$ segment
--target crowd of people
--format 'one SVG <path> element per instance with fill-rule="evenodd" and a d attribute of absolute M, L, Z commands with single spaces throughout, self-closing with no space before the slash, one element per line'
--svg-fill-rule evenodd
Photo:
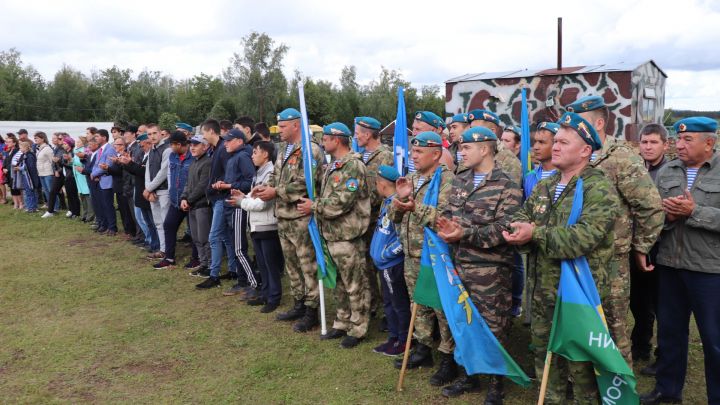
<path fill-rule="evenodd" d="M 303 154 L 300 112 L 291 107 L 277 114 L 280 143 L 272 142 L 267 125 L 244 116 L 232 122 L 209 119 L 196 128 L 179 122 L 173 130 L 149 124 L 101 129 L 92 128 L 76 139 L 65 133 L 35 133 L 32 141 L 24 129 L 4 136 L 0 193 L 5 204 L 9 193 L 14 208 L 50 218 L 66 210 L 66 217 L 87 222 L 97 234 L 123 238 L 145 249 L 154 269 L 180 267 L 176 253 L 178 237 L 192 243 L 192 252 L 183 268 L 201 280 L 195 288 L 208 291 L 230 281 L 223 295 L 238 296 L 265 314 L 277 310 L 283 295 L 280 272 L 287 274 L 292 305 L 275 319 L 290 322 L 294 331 L 304 333 L 319 326 L 319 288 L 316 255 L 308 228 L 313 217 L 337 270 L 335 322 L 322 339 L 340 339 L 340 347 L 352 349 L 366 338 L 371 317 L 383 313 L 388 338 L 372 351 L 389 356 L 403 355 L 409 328 L 412 297 L 419 274 L 424 228 L 429 227 L 452 247 L 453 263 L 474 304 L 501 345 L 509 342 L 512 318 L 528 311 L 535 368 L 529 374 L 542 375 L 556 300 L 561 260 L 585 256 L 591 268 L 612 339 L 631 368 L 637 359 L 648 363 L 639 372 L 657 377 L 655 388 L 640 397 L 644 404 L 681 402 L 688 360 L 688 324 L 693 313 L 703 344 L 708 403 L 720 404 L 720 231 L 720 159 L 715 151 L 717 122 L 704 116 L 684 119 L 675 124 L 677 159 L 667 159 L 668 131 L 659 124 L 648 124 L 640 130 L 639 153 L 625 142 L 605 134 L 610 112 L 601 96 L 587 96 L 566 107 L 566 113 L 556 122 L 537 122 L 531 127 L 533 170 L 523 176 L 520 160 L 522 131 L 516 126 L 503 124 L 493 111 L 474 110 L 444 119 L 429 110 L 414 114 L 409 165 L 403 174 L 394 167 L 395 154 L 380 139 L 381 122 L 371 117 L 356 117 L 353 130 L 339 121 L 323 127 L 322 144 L 311 143 L 311 150 Z M 443 311 L 418 304 L 408 368 L 431 367 L 440 360 L 429 382 L 449 398 L 480 390 L 480 379 L 455 363 L 453 337 Z M 600 397 L 592 364 L 554 358 L 548 382 L 545 403 L 598 403 Z M 502 404 L 504 396 L 503 377 L 495 375 L 489 377 L 485 404 Z M 566 226 L 580 179 L 582 186 L 582 213 L 576 225 Z M 309 199 L 303 162 L 311 156 L 317 198 Z M 438 182 L 437 204 L 426 204 L 430 182 Z M 628 329 L 628 311 L 636 319 L 631 333 Z M 657 319 L 657 346 L 653 351 L 652 336 Z M 247 253 L 252 240 L 254 260 Z M 395 367 L 402 367 L 402 358 L 396 357 Z"/>

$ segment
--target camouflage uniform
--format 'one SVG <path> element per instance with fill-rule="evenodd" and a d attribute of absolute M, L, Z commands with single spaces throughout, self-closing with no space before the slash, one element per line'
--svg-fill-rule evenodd
<path fill-rule="evenodd" d="M 366 166 L 351 152 L 329 165 L 323 177 L 321 195 L 312 203 L 312 208 L 319 222 L 320 233 L 325 238 L 329 252 L 337 266 L 337 284 L 335 290 L 337 304 L 336 317 L 333 328 L 339 330 L 347 331 L 349 336 L 363 338 L 367 334 L 369 319 L 370 295 L 365 269 L 365 257 L 367 253 L 367 246 L 362 236 L 366 231 L 370 221 L 371 199 L 367 181 Z"/>
<path fill-rule="evenodd" d="M 448 203 L 453 175 L 451 171 L 442 164 L 442 174 L 437 207 L 425 206 L 422 202 L 433 174 L 428 176 L 422 186 L 417 188 L 420 172 L 412 172 L 408 177 L 413 186 L 413 196 L 415 204 L 415 212 L 402 212 L 395 209 L 394 204 L 390 207 L 388 215 L 395 223 L 400 224 L 399 233 L 405 254 L 405 278 L 410 297 L 413 295 L 420 267 L 420 259 L 424 235 L 424 227 L 428 226 L 434 229 L 437 216 L 445 210 Z M 417 309 L 414 335 L 421 344 L 432 347 L 432 333 L 435 317 L 437 317 L 441 336 L 441 342 L 438 348 L 440 352 L 448 354 L 454 351 L 454 342 L 445 317 L 442 311 L 421 305 Z"/>
<path fill-rule="evenodd" d="M 371 211 L 370 218 L 378 218 L 383 199 L 378 193 L 376 187 L 376 179 L 379 166 L 384 165 L 393 166 L 394 156 L 389 147 L 381 143 L 380 146 L 369 155 L 368 159 L 364 162 L 367 168 L 367 184 L 371 197 Z M 365 270 L 369 286 L 371 298 L 370 309 L 373 312 L 377 312 L 381 306 L 382 300 L 377 279 L 378 273 L 375 268 L 373 261 L 368 252 L 366 256 L 366 261 Z M 370 224 L 364 238 L 367 247 L 369 247 L 372 239 L 376 224 L 370 220 Z"/>
<path fill-rule="evenodd" d="M 522 190 L 500 169 L 495 167 L 485 179 L 475 188 L 474 183 L 474 171 L 467 170 L 457 175 L 453 181 L 448 204 L 442 215 L 455 219 L 463 227 L 463 238 L 453 246 L 454 262 L 458 269 L 462 280 L 477 308 L 491 330 L 502 344 L 505 344 L 510 327 L 511 291 L 511 276 L 514 256 L 512 247 L 506 244 L 502 234 L 502 230 L 508 230 L 511 217 L 522 205 Z"/>
<path fill-rule="evenodd" d="M 630 255 L 632 250 L 648 254 L 656 241 L 663 227 L 664 217 L 659 194 L 640 156 L 627 145 L 612 137 L 607 137 L 591 166 L 600 169 L 611 182 L 620 198 L 620 213 L 615 223 L 615 258 L 617 262 L 618 274 L 612 276 L 610 295 L 604 305 L 609 330 L 617 346 L 630 366 L 632 367 L 631 345 L 627 328 L 627 318 L 629 306 L 630 280 Z"/>
<path fill-rule="evenodd" d="M 319 304 L 319 294 L 317 276 L 317 265 L 313 247 L 308 230 L 309 216 L 305 216 L 297 210 L 296 204 L 300 198 L 308 197 L 303 166 L 303 159 L 300 143 L 296 144 L 287 159 L 284 158 L 287 143 L 283 142 L 279 144 L 274 170 L 268 181 L 268 185 L 275 188 L 277 195 L 275 206 L 275 212 L 278 219 L 278 231 L 285 261 L 285 269 L 289 277 L 292 295 L 296 301 L 305 301 L 305 305 L 311 308 L 317 308 Z M 320 147 L 316 143 L 311 143 L 314 162 L 316 180 L 314 184 L 320 184 L 318 180 L 320 171 L 318 165 L 324 161 Z"/>
<path fill-rule="evenodd" d="M 495 161 L 497 166 L 510 177 L 511 180 L 517 184 L 522 184 L 522 173 L 520 160 L 510 151 L 503 147 L 499 147 L 498 152 L 495 157 Z"/>
<path fill-rule="evenodd" d="M 619 201 L 611 183 L 599 169 L 586 167 L 581 174 L 584 181 L 584 202 L 582 214 L 577 224 L 571 227 L 566 227 L 575 192 L 576 178 L 571 180 L 556 202 L 552 200 L 561 177 L 559 172 L 539 182 L 521 210 L 516 213 L 514 221 L 535 223 L 531 242 L 521 248 L 528 253 L 528 277 L 532 300 L 531 343 L 535 351 L 535 368 L 538 376 L 542 375 L 557 296 L 557 290 L 560 274 L 560 259 L 586 256 L 602 302 L 607 298 L 609 278 L 616 271 L 613 256 L 614 222 L 620 210 Z M 598 390 L 592 365 L 587 362 L 570 362 L 559 356 L 554 356 L 552 363 L 555 367 L 550 371 L 545 402 L 549 404 L 565 403 L 566 388 L 568 372 L 572 374 L 574 383 L 574 396 L 576 403 L 599 403 Z"/>

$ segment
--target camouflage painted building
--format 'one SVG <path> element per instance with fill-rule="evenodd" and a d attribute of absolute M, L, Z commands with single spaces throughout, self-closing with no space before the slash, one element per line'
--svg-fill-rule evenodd
<path fill-rule="evenodd" d="M 646 123 L 663 123 L 666 75 L 653 60 L 639 64 L 620 63 L 612 65 L 579 66 L 535 71 L 526 70 L 492 73 L 469 74 L 446 80 L 446 113 L 450 115 L 478 108 L 488 109 L 498 114 L 505 124 L 519 124 L 521 107 L 521 88 L 528 88 L 528 100 L 531 122 L 558 119 L 562 113 L 562 107 L 585 95 L 601 95 L 611 110 L 607 133 L 636 142 L 639 129 Z"/>

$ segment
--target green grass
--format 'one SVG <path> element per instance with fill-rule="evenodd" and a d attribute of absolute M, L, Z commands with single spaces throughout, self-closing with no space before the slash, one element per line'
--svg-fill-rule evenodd
<path fill-rule="evenodd" d="M 372 353 L 372 348 L 384 338 L 373 321 L 369 338 L 355 350 L 340 349 L 337 342 L 319 341 L 317 331 L 307 334 L 293 333 L 289 324 L 274 321 L 275 314 L 265 315 L 231 297 L 221 297 L 221 290 L 196 292 L 193 285 L 199 281 L 180 270 L 153 271 L 140 250 L 118 239 L 95 235 L 86 225 L 59 216 L 47 220 L 0 205 L 0 236 L 2 253 L 0 267 L 0 403 L 253 403 L 260 404 L 363 403 L 447 403 L 436 388 L 426 383 L 433 370 L 409 370 L 404 393 L 394 392 L 398 375 L 389 358 Z M 704 403 L 705 393 L 701 345 L 693 323 L 686 403 Z M 524 366 L 529 364 L 527 353 L 529 331 L 516 321 L 509 353 Z M 507 404 L 528 404 L 536 402 L 536 388 L 523 389 L 508 383 Z M 484 399 L 484 392 L 449 402 L 458 403 L 479 403 Z M 639 390 L 650 390 L 654 380 L 639 375 Z M 332 319 L 332 291 L 327 291 L 329 325 Z M 179 243 L 179 261 L 183 263 L 189 248 Z M 291 300 L 285 296 L 283 310 Z"/>

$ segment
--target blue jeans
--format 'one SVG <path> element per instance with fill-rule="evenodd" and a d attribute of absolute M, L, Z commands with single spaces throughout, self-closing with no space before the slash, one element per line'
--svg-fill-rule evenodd
<path fill-rule="evenodd" d="M 389 338 L 393 338 L 397 339 L 404 344 L 407 338 L 407 334 L 411 316 L 410 305 L 410 300 L 404 274 L 404 262 L 388 269 L 380 270 L 380 277 L 384 310 L 387 321 L 387 325 L 389 332 Z"/>
<path fill-rule="evenodd" d="M 150 209 L 141 209 L 141 216 L 145 222 L 148 229 L 148 233 L 145 237 L 145 241 L 150 247 L 151 251 L 155 252 L 160 250 L 160 242 L 159 235 L 155 226 L 152 213 Z"/>
<path fill-rule="evenodd" d="M 225 250 L 228 260 L 228 272 L 237 272 L 237 260 L 234 253 L 234 248 L 233 244 L 232 231 L 226 224 L 224 201 L 222 199 L 212 203 L 212 215 L 211 226 L 209 236 L 209 242 L 211 253 L 210 267 L 211 277 L 215 278 L 219 277 L 222 263 L 223 250 Z"/>
<path fill-rule="evenodd" d="M 145 239 L 144 240 L 146 244 L 150 245 L 151 240 L 150 238 L 150 234 L 148 226 L 142 214 L 142 210 L 139 207 L 135 206 L 133 207 L 136 220 L 137 223 L 143 233 Z"/>
<path fill-rule="evenodd" d="M 30 189 L 30 183 L 29 185 L 26 176 L 22 175 L 23 188 L 24 186 L 23 194 L 24 204 L 27 211 L 33 211 L 37 210 L 37 196 L 34 189 Z"/>
<path fill-rule="evenodd" d="M 52 184 L 53 178 L 55 176 L 39 176 L 41 182 L 42 190 L 48 207 L 50 207 L 50 192 Z M 54 202 L 54 211 L 59 210 L 59 200 L 56 198 Z"/>
<path fill-rule="evenodd" d="M 524 268 L 522 258 L 520 254 L 516 253 L 515 252 L 514 257 L 515 262 L 512 273 L 512 295 L 513 301 L 521 302 L 522 297 L 524 286 Z"/>

